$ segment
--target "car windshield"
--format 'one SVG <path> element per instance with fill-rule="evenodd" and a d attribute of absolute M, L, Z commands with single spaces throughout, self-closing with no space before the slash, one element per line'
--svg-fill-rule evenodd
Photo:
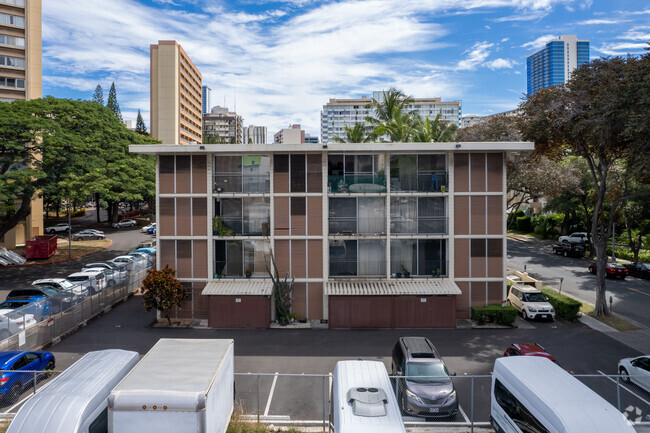
<path fill-rule="evenodd" d="M 540 293 L 525 293 L 524 296 L 524 301 L 527 302 L 547 302 L 547 299 L 544 294 Z"/>
<path fill-rule="evenodd" d="M 83 282 L 89 280 L 89 277 L 87 276 L 70 276 L 69 275 L 68 280 L 76 282 Z"/>
<path fill-rule="evenodd" d="M 440 362 L 430 363 L 432 362 L 423 363 L 411 362 L 407 364 L 405 374 L 408 378 L 409 381 L 421 383 L 441 383 L 450 381 L 448 371 L 445 365 Z"/>
<path fill-rule="evenodd" d="M 608 266 L 612 268 L 624 268 L 624 267 L 621 263 L 615 262 L 617 263 L 609 263 Z"/>
<path fill-rule="evenodd" d="M 21 307 L 26 305 L 30 303 L 29 301 L 7 301 L 0 303 L 0 309 L 13 309 Z"/>

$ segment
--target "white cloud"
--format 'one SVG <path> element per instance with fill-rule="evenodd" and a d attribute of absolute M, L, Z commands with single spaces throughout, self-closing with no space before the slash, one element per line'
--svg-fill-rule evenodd
<path fill-rule="evenodd" d="M 493 70 L 500 69 L 508 69 L 513 67 L 516 63 L 513 61 L 508 59 L 498 58 L 488 62 L 487 61 L 485 65 L 489 68 Z"/>
<path fill-rule="evenodd" d="M 459 61 L 455 69 L 458 70 L 474 70 L 478 66 L 482 64 L 489 55 L 494 44 L 485 41 L 476 43 L 468 50 L 463 54 L 468 54 L 466 59 Z"/>
<path fill-rule="evenodd" d="M 617 37 L 617 39 L 625 39 L 639 41 L 650 41 L 650 26 L 637 26 L 630 29 L 623 34 Z"/>
<path fill-rule="evenodd" d="M 622 20 L 602 19 L 590 19 L 592 20 L 587 20 L 578 22 L 575 24 L 580 25 L 600 25 L 617 24 L 625 22 L 627 22 L 627 20 Z"/>
<path fill-rule="evenodd" d="M 594 47 L 595 51 L 611 56 L 620 56 L 630 54 L 639 54 L 644 52 L 648 45 L 647 43 L 636 43 L 625 42 L 621 43 L 612 43 L 604 44 L 599 47 Z"/>
<path fill-rule="evenodd" d="M 539 37 L 532 41 L 522 44 L 521 47 L 524 48 L 535 50 L 542 48 L 546 43 L 552 39 L 558 38 L 557 37 L 557 36 L 549 34 L 547 34 Z"/>

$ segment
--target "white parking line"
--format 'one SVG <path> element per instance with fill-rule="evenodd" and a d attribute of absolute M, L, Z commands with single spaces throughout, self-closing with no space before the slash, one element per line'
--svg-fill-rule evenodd
<path fill-rule="evenodd" d="M 32 393 L 12 406 L 6 409 L 7 414 L 8 413 L 12 411 L 12 410 L 26 401 L 34 395 L 36 394 Z"/>
<path fill-rule="evenodd" d="M 265 409 L 264 414 L 264 416 L 268 416 L 269 411 L 275 388 L 279 373 L 280 372 L 276 372 L 273 380 L 269 395 Z"/>
<path fill-rule="evenodd" d="M 622 379 L 619 384 L 621 387 L 642 401 L 646 404 L 650 406 L 650 402 L 637 394 L 622 384 Z M 596 371 L 611 381 L 615 383 L 617 383 L 617 381 L 606 375 L 602 372 L 599 370 Z"/>
<path fill-rule="evenodd" d="M 470 421 L 466 414 L 460 405 L 459 406 L 459 411 L 463 417 L 466 423 L 470 424 Z"/>

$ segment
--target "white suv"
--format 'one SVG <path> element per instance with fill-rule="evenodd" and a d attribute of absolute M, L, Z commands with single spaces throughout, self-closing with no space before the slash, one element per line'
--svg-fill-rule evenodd
<path fill-rule="evenodd" d="M 510 290 L 507 301 L 521 313 L 524 319 L 548 319 L 553 320 L 555 315 L 554 309 L 544 294 L 540 291 L 532 286 L 520 285 L 513 285 Z"/>
<path fill-rule="evenodd" d="M 587 241 L 587 233 L 585 232 L 574 232 L 567 236 L 561 236 L 558 238 L 558 242 L 568 241 L 569 243 L 583 242 Z"/>

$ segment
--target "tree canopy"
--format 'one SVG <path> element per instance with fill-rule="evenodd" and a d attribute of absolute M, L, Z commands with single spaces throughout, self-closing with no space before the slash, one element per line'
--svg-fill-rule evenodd
<path fill-rule="evenodd" d="M 100 84 L 98 84 L 95 89 L 92 100 L 102 105 L 104 104 L 103 90 Z"/>
<path fill-rule="evenodd" d="M 147 311 L 155 309 L 164 314 L 171 325 L 170 311 L 174 308 L 180 308 L 182 302 L 186 297 L 186 291 L 183 285 L 175 276 L 175 271 L 171 269 L 167 264 L 162 270 L 149 270 L 147 276 L 142 280 L 143 298 L 143 303 Z"/>

